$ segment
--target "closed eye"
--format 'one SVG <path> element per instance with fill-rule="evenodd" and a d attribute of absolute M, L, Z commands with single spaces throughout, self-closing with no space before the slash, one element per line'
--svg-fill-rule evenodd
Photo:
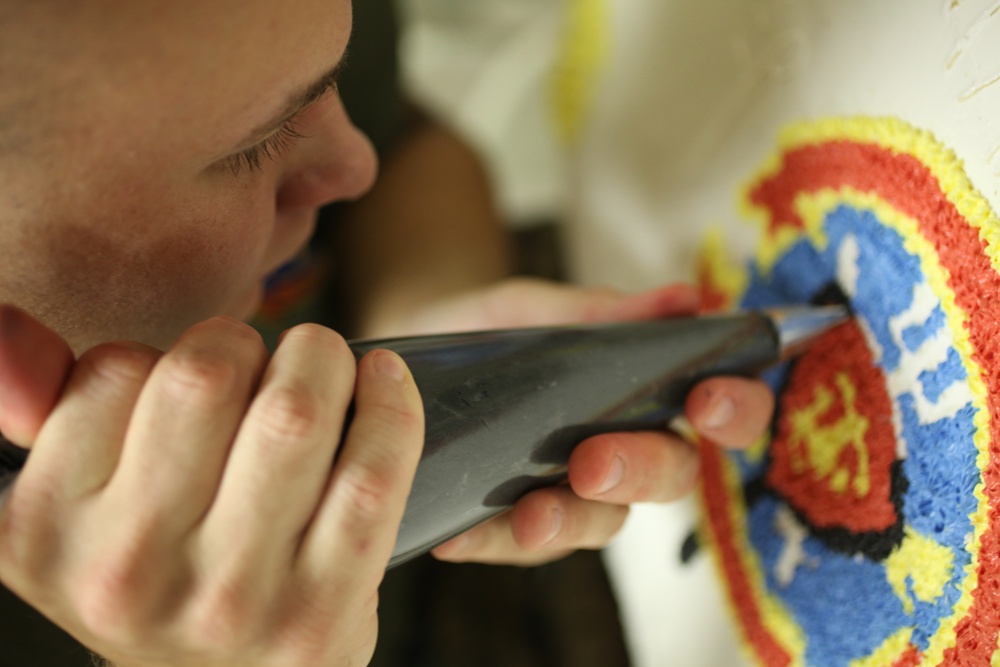
<path fill-rule="evenodd" d="M 296 116 L 284 122 L 275 132 L 258 143 L 225 158 L 226 164 L 234 176 L 238 176 L 245 171 L 250 172 L 258 171 L 261 167 L 264 160 L 274 160 L 283 155 L 297 140 L 307 137 L 297 129 Z"/>
<path fill-rule="evenodd" d="M 298 129 L 297 119 L 310 107 L 328 94 L 337 94 L 337 79 L 343 66 L 343 58 L 336 68 L 319 81 L 304 97 L 295 113 L 289 117 L 271 134 L 252 146 L 224 158 L 225 163 L 235 177 L 245 171 L 250 172 L 259 171 L 264 160 L 273 160 L 279 157 L 298 140 L 308 137 Z"/>

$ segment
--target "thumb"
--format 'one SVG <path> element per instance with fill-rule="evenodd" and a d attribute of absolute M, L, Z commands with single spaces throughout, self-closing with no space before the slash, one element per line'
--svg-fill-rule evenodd
<path fill-rule="evenodd" d="M 60 336 L 23 311 L 9 304 L 0 304 L 0 432 L 10 441 L 22 447 L 30 447 L 60 394 L 74 362 L 72 350 Z"/>

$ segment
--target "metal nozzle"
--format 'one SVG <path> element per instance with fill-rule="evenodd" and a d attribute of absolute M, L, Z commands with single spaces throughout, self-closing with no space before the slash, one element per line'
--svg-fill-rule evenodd
<path fill-rule="evenodd" d="M 781 358 L 785 359 L 800 353 L 817 337 L 836 326 L 851 319 L 851 314 L 847 306 L 833 305 L 814 307 L 797 307 L 770 309 L 765 311 L 774 323 L 778 335 Z"/>

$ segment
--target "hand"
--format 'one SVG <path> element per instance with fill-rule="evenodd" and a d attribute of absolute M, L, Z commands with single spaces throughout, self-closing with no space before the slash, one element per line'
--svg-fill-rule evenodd
<path fill-rule="evenodd" d="M 423 438 L 422 408 L 413 382 L 401 360 L 389 351 L 374 351 L 357 363 L 341 337 L 326 329 L 308 324 L 288 331 L 270 359 L 256 333 L 244 324 L 222 317 L 193 326 L 166 354 L 135 344 L 109 344 L 92 349 L 74 363 L 59 338 L 22 313 L 0 306 L 0 428 L 33 451 L 0 510 L 0 577 L 11 589 L 91 648 L 119 665 L 248 666 L 368 664 L 375 643 L 377 589 L 390 555 Z M 9 355 L 27 345 L 63 360 L 32 385 L 27 371 L 38 359 Z M 63 377 L 66 386 L 45 420 L 42 407 Z M 10 396 L 21 395 L 19 410 L 11 410 Z M 344 421 L 352 400 L 356 412 L 349 424 Z"/>
<path fill-rule="evenodd" d="M 674 285 L 638 294 L 626 295 L 609 288 L 586 288 L 532 278 L 513 278 L 486 287 L 468 291 L 446 299 L 413 307 L 406 315 L 399 315 L 392 324 L 366 328 L 362 333 L 367 337 L 406 336 L 488 329 L 559 325 L 586 322 L 605 322 L 652 319 L 696 313 L 701 300 L 696 289 L 687 285 Z"/>
<path fill-rule="evenodd" d="M 434 549 L 434 555 L 443 560 L 460 562 L 469 561 L 528 565 L 551 561 L 579 548 L 600 548 L 606 545 L 622 526 L 631 503 L 674 501 L 694 489 L 698 475 L 698 457 L 694 446 L 667 429 L 656 432 L 606 434 L 591 438 L 578 445 L 570 458 L 568 485 L 547 488 L 527 494 L 508 512 Z M 681 284 L 630 296 L 606 289 L 587 289 L 534 280 L 511 280 L 493 288 L 455 299 L 425 311 L 406 333 L 442 330 L 548 325 L 582 322 L 649 319 L 695 313 L 700 303 L 696 289 Z M 714 378 L 698 384 L 688 397 L 685 414 L 690 426 L 701 435 L 723 446 L 742 447 L 751 444 L 765 432 L 773 412 L 774 398 L 764 382 L 739 378 Z"/>

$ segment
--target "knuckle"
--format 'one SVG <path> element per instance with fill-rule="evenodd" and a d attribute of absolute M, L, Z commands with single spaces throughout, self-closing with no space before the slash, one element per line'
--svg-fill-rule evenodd
<path fill-rule="evenodd" d="M 102 344 L 83 353 L 77 363 L 76 373 L 83 373 L 86 378 L 95 378 L 98 382 L 116 386 L 124 386 L 144 382 L 152 369 L 155 359 L 151 351 L 136 346 L 120 344 Z"/>
<path fill-rule="evenodd" d="M 379 403 L 375 407 L 375 414 L 370 416 L 377 420 L 386 430 L 394 434 L 403 434 L 410 435 L 418 433 L 422 435 L 423 423 L 423 412 L 405 400 L 401 399 L 397 401 Z"/>
<path fill-rule="evenodd" d="M 184 402 L 211 405 L 221 404 L 229 400 L 232 391 L 236 385 L 239 375 L 237 364 L 231 359 L 203 350 L 192 349 L 166 356 L 161 363 L 163 388 L 174 398 Z"/>
<path fill-rule="evenodd" d="M 420 393 L 413 384 L 404 384 L 389 386 L 371 384 L 358 394 L 358 410 L 356 419 L 381 433 L 398 435 L 403 434 L 423 433 L 424 413 Z"/>
<path fill-rule="evenodd" d="M 386 469 L 376 470 L 355 468 L 348 474 L 342 475 L 338 481 L 338 490 L 353 514 L 363 522 L 372 523 L 379 521 L 390 511 L 401 494 L 401 489 L 406 487 L 400 475 L 395 475 Z"/>
<path fill-rule="evenodd" d="M 350 349 L 345 339 L 338 333 L 326 327 L 312 323 L 304 323 L 288 329 L 283 336 L 283 343 L 292 341 L 312 346 L 323 346 L 347 355 L 351 355 Z"/>
<path fill-rule="evenodd" d="M 143 635 L 147 613 L 142 597 L 149 588 L 136 562 L 131 560 L 112 557 L 106 557 L 99 563 L 87 569 L 77 582 L 75 594 L 80 621 L 90 634 L 119 645 L 127 646 Z"/>
<path fill-rule="evenodd" d="M 207 335 L 211 336 L 220 335 L 228 339 L 227 341 L 230 345 L 237 344 L 262 344 L 261 336 L 253 327 L 237 318 L 229 316 L 217 316 L 195 325 L 183 337 Z"/>
<path fill-rule="evenodd" d="M 251 597 L 246 586 L 234 585 L 215 585 L 200 599 L 194 617 L 192 642 L 204 649 L 232 651 L 245 648 L 253 644 L 261 629 L 259 608 Z"/>
<path fill-rule="evenodd" d="M 355 368 L 356 363 L 355 356 L 347 342 L 340 334 L 326 327 L 317 324 L 308 323 L 298 325 L 284 332 L 279 347 L 292 346 L 308 349 L 316 363 L 324 365 L 329 364 L 333 367 Z"/>
<path fill-rule="evenodd" d="M 258 397 L 256 408 L 256 419 L 263 430 L 273 438 L 282 441 L 307 439 L 318 432 L 323 421 L 324 407 L 316 393 L 301 385 L 288 383 L 269 388 Z"/>

